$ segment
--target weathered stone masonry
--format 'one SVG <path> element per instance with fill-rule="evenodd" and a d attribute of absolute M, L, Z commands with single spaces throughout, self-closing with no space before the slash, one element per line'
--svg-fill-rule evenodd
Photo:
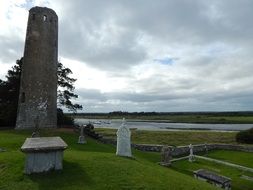
<path fill-rule="evenodd" d="M 193 152 L 196 153 L 200 152 L 204 152 L 207 150 L 232 150 L 248 152 L 253 152 L 253 146 L 247 145 L 241 145 L 223 144 L 200 144 L 196 145 L 193 145 Z M 156 145 L 138 144 L 132 144 L 132 147 L 139 150 L 144 151 L 161 152 L 163 145 Z M 184 146 L 172 147 L 171 145 L 170 149 L 171 147 L 172 152 L 171 152 L 173 156 L 178 156 L 189 155 L 189 146 Z"/>
<path fill-rule="evenodd" d="M 22 67 L 22 71 L 20 89 L 18 112 L 16 124 L 16 129 L 23 128 L 30 128 L 34 127 L 36 122 L 41 127 L 56 127 L 57 117 L 56 113 L 57 107 L 57 71 L 58 49 L 58 18 L 56 14 L 52 9 L 41 7 L 33 7 L 29 12 L 24 54 L 24 61 Z"/>
<path fill-rule="evenodd" d="M 196 153 L 200 152 L 204 152 L 207 150 L 232 150 L 248 152 L 253 152 L 253 146 L 251 145 L 242 145 L 224 144 L 200 144 L 196 145 L 193 145 L 193 152 Z M 138 150 L 144 151 L 155 152 L 161 152 L 161 151 L 164 146 L 164 145 L 141 144 L 131 144 L 132 147 Z M 188 145 L 186 146 L 176 146 L 178 147 L 168 146 L 171 148 L 171 152 L 172 156 L 180 156 L 189 155 L 189 147 Z M 116 141 L 114 139 L 100 138 L 99 141 L 106 144 L 111 144 L 116 145 Z"/>

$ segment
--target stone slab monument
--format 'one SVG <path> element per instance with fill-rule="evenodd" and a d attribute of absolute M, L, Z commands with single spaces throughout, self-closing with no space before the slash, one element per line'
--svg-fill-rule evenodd
<path fill-rule="evenodd" d="M 168 167 L 171 166 L 172 155 L 171 150 L 169 146 L 164 146 L 161 151 L 161 162 L 159 163 L 160 165 Z"/>
<path fill-rule="evenodd" d="M 227 190 L 231 190 L 231 179 L 225 176 L 222 176 L 213 172 L 204 169 L 201 169 L 194 171 L 194 177 L 202 181 L 205 181 L 214 185 L 217 187 L 223 188 L 223 189 Z"/>
<path fill-rule="evenodd" d="M 131 148 L 131 139 L 130 141 L 131 136 L 131 132 L 127 126 L 125 124 L 125 120 L 123 117 L 122 123 L 118 130 L 116 134 L 117 134 L 117 148 L 116 155 L 120 156 L 131 157 L 132 157 Z"/>
<path fill-rule="evenodd" d="M 78 144 L 86 144 L 86 142 L 84 134 L 84 126 L 82 126 L 84 125 L 80 126 L 80 135 L 78 140 Z"/>
<path fill-rule="evenodd" d="M 36 173 L 46 172 L 52 170 L 61 170 L 63 167 L 62 163 L 63 157 L 63 151 L 67 148 L 67 144 L 59 137 L 38 137 L 36 138 L 27 138 L 21 148 L 21 151 L 25 153 L 26 155 L 25 167 L 25 171 L 23 171 L 27 174 Z"/>
<path fill-rule="evenodd" d="M 26 35 L 24 54 L 21 77 L 18 111 L 16 123 L 16 129 L 30 128 L 34 128 L 37 116 L 39 120 L 38 122 L 39 128 L 48 127 L 56 127 L 57 123 L 57 72 L 58 50 L 58 18 L 55 12 L 51 9 L 44 7 L 34 7 L 30 9 L 29 14 Z"/>

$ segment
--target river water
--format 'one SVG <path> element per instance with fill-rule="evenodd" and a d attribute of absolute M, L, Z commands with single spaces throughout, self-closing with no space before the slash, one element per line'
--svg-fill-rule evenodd
<path fill-rule="evenodd" d="M 162 123 L 150 122 L 144 121 L 146 122 L 140 121 L 127 121 L 126 119 L 126 125 L 130 128 L 134 128 L 140 130 L 152 130 L 157 131 L 186 130 L 204 130 L 225 131 L 236 131 L 245 130 L 253 127 L 253 124 L 199 124 L 179 123 Z M 75 119 L 75 122 L 80 125 L 84 125 L 89 123 L 93 123 L 94 127 L 105 128 L 109 128 L 118 129 L 122 122 L 122 120 L 120 119 L 114 119 L 110 120 L 104 119 L 99 120 L 93 119 Z"/>

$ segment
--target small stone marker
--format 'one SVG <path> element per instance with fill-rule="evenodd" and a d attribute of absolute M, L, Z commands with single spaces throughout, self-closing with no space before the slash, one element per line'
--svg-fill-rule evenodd
<path fill-rule="evenodd" d="M 190 153 L 189 158 L 190 163 L 191 162 L 194 162 L 195 161 L 195 157 L 193 153 L 193 147 L 191 143 L 189 146 Z"/>
<path fill-rule="evenodd" d="M 83 130 L 84 132 L 84 126 L 82 126 L 84 125 L 80 126 L 80 135 L 78 141 L 79 144 L 85 144 L 86 142 L 84 134 Z"/>
<path fill-rule="evenodd" d="M 123 118 L 122 123 L 116 134 L 117 134 L 117 148 L 116 155 L 120 156 L 131 157 L 132 157 L 131 148 L 131 139 L 130 141 L 131 136 L 131 132 L 128 127 L 125 126 L 125 118 Z"/>
<path fill-rule="evenodd" d="M 206 143 L 205 144 L 205 150 L 206 156 L 208 153 L 208 147 Z"/>
<path fill-rule="evenodd" d="M 161 162 L 159 164 L 163 166 L 167 166 L 167 167 L 171 165 L 172 156 L 171 153 L 170 147 L 166 146 L 165 145 L 162 149 L 161 154 Z"/>
<path fill-rule="evenodd" d="M 67 144 L 59 137 L 42 137 L 38 138 L 27 138 L 23 145 L 22 144 L 21 151 L 26 154 L 25 173 L 28 174 L 35 173 L 46 172 L 50 170 L 61 170 L 62 168 L 63 151 L 67 148 Z"/>
<path fill-rule="evenodd" d="M 224 189 L 227 190 L 231 190 L 231 179 L 227 177 L 219 175 L 213 172 L 206 170 L 202 169 L 198 169 L 200 170 L 194 171 L 194 177 L 203 181 L 209 182 L 210 183 L 214 185 Z"/>
<path fill-rule="evenodd" d="M 35 124 L 34 130 L 31 136 L 32 138 L 36 137 L 40 137 L 39 132 L 39 116 L 37 116 L 34 122 Z"/>

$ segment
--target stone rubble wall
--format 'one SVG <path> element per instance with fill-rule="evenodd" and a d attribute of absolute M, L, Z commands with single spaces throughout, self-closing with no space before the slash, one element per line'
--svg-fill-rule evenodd
<path fill-rule="evenodd" d="M 249 152 L 253 152 L 253 146 L 251 145 L 247 145 L 219 144 L 200 144 L 196 145 L 193 145 L 193 152 L 196 153 L 201 152 L 205 152 L 211 150 L 231 150 Z M 141 144 L 131 144 L 132 148 L 143 151 L 156 152 L 161 152 L 162 149 L 164 145 Z M 188 145 L 186 146 L 178 146 L 176 147 L 172 146 L 168 146 L 171 148 L 172 152 L 172 156 L 179 156 L 188 155 L 189 153 L 189 149 Z M 110 144 L 115 145 L 117 144 L 116 140 L 112 139 L 104 138 L 100 138 L 99 141 L 105 144 Z"/>
<path fill-rule="evenodd" d="M 193 145 L 193 149 L 194 153 L 203 152 L 205 152 L 211 150 L 232 150 L 248 152 L 253 152 L 253 146 L 247 145 L 242 145 L 224 144 L 200 144 L 196 145 Z M 163 145 L 158 145 L 140 144 L 132 144 L 132 147 L 139 150 L 144 151 L 161 152 Z M 187 146 L 177 146 L 179 147 L 168 146 L 171 147 L 172 152 L 172 156 L 180 156 L 189 154 L 189 147 Z"/>

